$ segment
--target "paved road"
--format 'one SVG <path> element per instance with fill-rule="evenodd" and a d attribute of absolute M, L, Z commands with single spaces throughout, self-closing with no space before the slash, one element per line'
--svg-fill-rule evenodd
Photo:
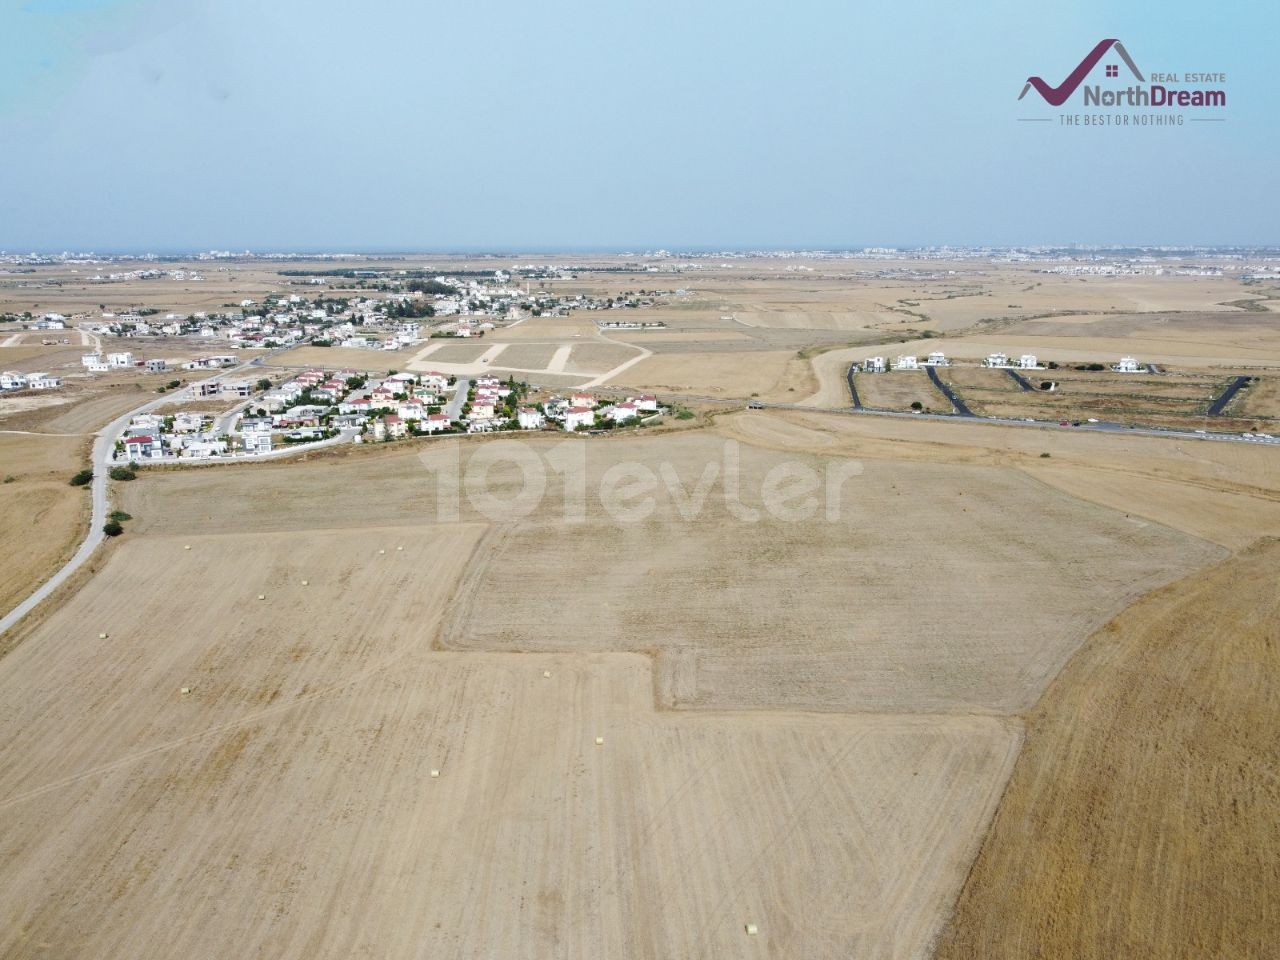
<path fill-rule="evenodd" d="M 878 410 L 867 408 L 838 408 L 805 406 L 800 404 L 757 401 L 751 401 L 759 404 L 761 408 L 901 419 L 921 419 L 945 422 L 963 422 L 1048 430 L 1067 430 L 1143 436 L 1170 439 L 1204 440 L 1248 443 L 1280 447 L 1280 437 L 1270 439 L 1250 439 L 1241 434 L 1186 431 L 1133 427 L 1124 424 L 1101 421 L 1094 423 L 1082 422 L 1079 427 L 1072 426 L 1062 427 L 1057 419 L 1051 421 L 975 416 L 962 418 L 954 414 L 935 414 Z M 729 406 L 746 407 L 747 400 L 739 398 L 727 398 L 688 394 L 663 394 L 664 399 Z"/>
<path fill-rule="evenodd" d="M 461 419 L 462 415 L 462 408 L 466 401 L 471 382 L 469 378 L 459 377 L 457 381 L 455 394 L 453 398 L 443 411 L 449 418 L 451 422 Z"/>
<path fill-rule="evenodd" d="M 851 364 L 848 369 L 846 377 L 851 397 L 852 405 L 856 410 L 863 407 L 854 382 L 855 373 L 857 368 L 855 364 Z"/>
<path fill-rule="evenodd" d="M 200 383 L 215 382 L 224 377 L 243 372 L 278 350 L 191 384 L 184 388 L 182 393 L 170 393 L 158 396 L 112 421 L 98 432 L 93 445 L 90 464 L 94 476 L 90 489 L 92 508 L 90 523 L 86 537 L 71 559 L 49 579 L 24 600 L 0 619 L 0 635 L 11 628 L 70 577 L 78 568 L 86 562 L 105 537 L 102 530 L 107 518 L 109 505 L 108 496 L 109 471 L 114 462 L 115 443 L 124 432 L 133 417 L 146 413 L 159 406 L 185 397 L 196 398 L 195 389 Z"/>
<path fill-rule="evenodd" d="M 1234 397 L 1236 393 L 1250 381 L 1251 377 L 1243 376 L 1234 379 L 1217 399 L 1211 405 L 1208 410 L 1208 416 L 1219 416 Z"/>
<path fill-rule="evenodd" d="M 1017 371 L 1011 368 L 1004 368 L 1007 375 L 1011 377 L 1021 388 L 1024 391 L 1034 391 L 1033 385 L 1021 374 Z"/>
<path fill-rule="evenodd" d="M 964 417 L 975 417 L 975 415 L 951 388 L 942 381 L 933 365 L 927 365 L 926 370 L 929 377 L 934 384 L 949 400 L 958 414 Z"/>

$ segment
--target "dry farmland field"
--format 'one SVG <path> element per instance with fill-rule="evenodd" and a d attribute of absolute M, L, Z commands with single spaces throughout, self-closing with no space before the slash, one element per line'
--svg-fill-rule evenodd
<path fill-rule="evenodd" d="M 566 297 L 661 289 L 656 306 L 496 320 L 482 340 L 434 339 L 395 353 L 299 346 L 273 359 L 275 380 L 298 366 L 505 372 L 552 390 L 592 382 L 600 397 L 648 392 L 697 414 L 595 436 L 512 434 L 337 445 L 276 460 L 148 469 L 108 492 L 132 520 L 0 643 L 0 959 L 267 958 L 720 958 L 930 960 L 1272 957 L 1280 934 L 1280 636 L 1280 448 L 1183 436 L 817 410 L 850 406 L 845 372 L 855 359 L 943 350 L 956 363 L 938 372 L 979 414 L 1266 430 L 1280 414 L 1280 338 L 1267 320 L 1275 291 L 1226 276 L 1076 277 L 985 259 L 726 258 L 690 268 L 636 257 L 533 258 L 554 269 L 534 286 Z M 66 485 L 101 425 L 152 398 L 171 375 L 81 375 L 79 342 L 45 346 L 15 327 L 0 333 L 0 368 L 66 370 L 62 391 L 0 398 L 0 607 L 7 611 L 72 552 L 87 523 L 87 491 Z M 278 262 L 231 261 L 202 280 L 93 285 L 79 265 L 0 276 L 0 309 L 81 312 L 140 303 L 188 312 L 299 289 Z M 950 410 L 924 371 L 856 377 L 866 408 Z M 387 256 L 376 269 L 493 272 L 504 259 Z M 1060 387 L 1026 392 L 1006 372 L 977 365 L 991 351 L 1060 364 L 1025 376 Z M 1073 369 L 1125 355 L 1162 366 L 1156 376 Z M 1221 417 L 1206 417 L 1210 398 L 1241 375 L 1256 377 Z M 198 344 L 107 342 L 138 354 L 180 357 Z M 324 296 L 384 295 L 331 277 Z M 618 317 L 666 324 L 644 331 L 598 327 Z M 165 407 L 214 409 L 223 399 Z"/>
<path fill-rule="evenodd" d="M 912 410 L 912 403 L 919 403 L 924 411 L 949 413 L 951 405 L 947 399 L 934 385 L 924 371 L 878 373 L 855 376 L 855 384 L 861 403 L 867 408 L 902 412 Z"/>

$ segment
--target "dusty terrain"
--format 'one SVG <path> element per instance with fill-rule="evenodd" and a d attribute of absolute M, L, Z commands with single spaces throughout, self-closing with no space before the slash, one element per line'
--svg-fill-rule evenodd
<path fill-rule="evenodd" d="M 1276 722 L 1280 685 L 1280 596 L 1276 589 L 1280 544 L 1272 541 L 1141 600 L 1092 637 L 1028 717 L 1027 741 L 1003 801 L 937 955 L 942 960 L 1044 956 L 1104 960 L 1122 956 L 1200 959 L 1206 957 L 1260 958 L 1275 956 L 1275 892 L 1280 884 L 1280 835 L 1274 814 L 1280 803 L 1280 737 Z"/>

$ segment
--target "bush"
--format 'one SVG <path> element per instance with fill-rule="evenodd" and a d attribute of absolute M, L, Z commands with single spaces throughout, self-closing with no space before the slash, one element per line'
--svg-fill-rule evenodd
<path fill-rule="evenodd" d="M 676 419 L 683 420 L 693 419 L 695 415 L 691 410 L 680 410 L 676 415 Z"/>
<path fill-rule="evenodd" d="M 920 411 L 924 408 L 922 402 L 918 401 L 913 401 L 910 406 L 913 411 Z"/>
<path fill-rule="evenodd" d="M 112 480 L 123 481 L 130 481 L 136 479 L 136 474 L 131 467 L 123 466 L 116 466 L 110 470 L 109 475 Z"/>
<path fill-rule="evenodd" d="M 7 484 L 15 482 L 16 478 L 12 475 L 6 475 L 4 478 L 3 483 Z"/>
<path fill-rule="evenodd" d="M 1048 452 L 1044 452 L 1040 454 L 1040 458 L 1050 458 L 1051 454 Z"/>
<path fill-rule="evenodd" d="M 84 469 L 75 474 L 69 481 L 70 485 L 75 486 L 83 486 L 89 484 L 92 480 L 94 475 L 92 469 Z"/>
<path fill-rule="evenodd" d="M 120 510 L 114 510 L 110 515 L 110 520 L 118 522 L 130 521 L 133 517 L 127 512 Z"/>
<path fill-rule="evenodd" d="M 103 527 L 103 533 L 109 537 L 114 537 L 118 536 L 124 532 L 123 526 L 118 522 L 114 520 L 109 520 Z"/>

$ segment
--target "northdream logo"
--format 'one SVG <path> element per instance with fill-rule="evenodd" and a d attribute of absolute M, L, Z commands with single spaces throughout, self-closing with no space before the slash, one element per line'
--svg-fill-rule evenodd
<path fill-rule="evenodd" d="M 1061 83 L 1054 87 L 1039 76 L 1028 77 L 1018 98 L 1021 102 L 1032 88 L 1052 107 L 1064 107 L 1080 89 L 1079 105 L 1088 108 L 1159 108 L 1140 113 L 1105 111 L 1089 113 L 1060 113 L 1057 118 L 1062 126 L 1182 126 L 1185 115 L 1171 111 L 1180 108 L 1221 108 L 1226 106 L 1226 91 L 1221 88 L 1207 89 L 1196 85 L 1208 83 L 1225 84 L 1226 74 L 1221 72 L 1152 72 L 1145 77 L 1119 39 L 1110 38 L 1098 42 Z M 1085 83 L 1099 65 L 1104 65 L 1104 83 Z M 1224 116 L 1189 116 L 1192 121 L 1223 121 Z M 1103 63 L 1112 54 L 1119 62 Z M 1024 117 L 1018 119 L 1049 120 L 1043 117 Z M 1122 74 L 1121 66 L 1127 68 L 1128 74 Z M 1130 85 L 1123 87 L 1117 85 L 1126 82 Z"/>

